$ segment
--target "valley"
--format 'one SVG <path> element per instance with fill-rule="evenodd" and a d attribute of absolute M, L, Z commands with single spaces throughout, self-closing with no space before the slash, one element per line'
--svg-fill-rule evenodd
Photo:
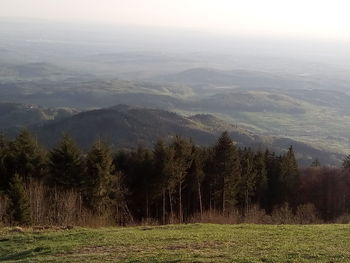
<path fill-rule="evenodd" d="M 41 33 L 38 28 L 46 32 L 46 26 L 34 21 L 27 21 L 31 37 L 21 32 L 17 25 L 13 27 L 13 32 L 3 31 L 3 36 L 0 40 L 0 130 L 12 135 L 25 126 L 43 136 L 42 142 L 46 145 L 51 133 L 53 141 L 66 129 L 75 134 L 79 134 L 78 128 L 83 118 L 92 134 L 86 135 L 91 140 L 100 135 L 116 145 L 125 147 L 128 140 L 132 138 L 131 147 L 140 144 L 151 145 L 157 137 L 178 133 L 183 136 L 194 136 L 200 144 L 210 144 L 213 136 L 225 129 L 234 132 L 238 129 L 248 136 L 235 142 L 245 147 L 271 147 L 283 152 L 288 148 L 288 143 L 302 146 L 298 155 L 301 164 L 308 165 L 316 158 L 323 160 L 322 164 L 339 166 L 344 158 L 350 151 L 350 76 L 348 68 L 328 64 L 324 61 L 312 62 L 304 59 L 287 57 L 273 58 L 259 50 L 257 55 L 231 51 L 227 53 L 193 52 L 187 47 L 181 51 L 167 50 L 157 52 L 155 48 L 141 51 L 135 46 L 126 47 L 111 37 L 104 36 L 104 46 L 87 32 L 76 34 L 75 29 L 62 29 L 67 35 L 48 34 L 51 40 L 39 41 Z M 121 110 L 114 110 L 116 105 L 127 105 L 131 108 L 138 106 L 145 116 L 134 116 L 136 110 L 127 110 L 127 121 L 119 122 Z M 190 118 L 199 114 L 217 118 L 223 125 L 197 123 Z M 175 119 L 180 118 L 185 125 L 176 124 L 169 125 L 169 118 L 162 119 L 163 111 L 177 113 Z M 120 29 L 114 31 L 135 44 L 138 30 L 130 27 L 130 36 Z M 102 132 L 94 128 L 100 119 L 110 122 L 111 131 Z M 126 134 L 134 134 L 129 139 L 117 136 L 111 136 L 114 130 L 119 136 L 124 128 Z M 144 135 L 135 131 L 141 127 L 153 136 Z M 152 111 L 152 119 L 146 124 L 139 121 L 149 117 Z M 165 129 L 155 128 L 161 122 Z M 203 50 L 211 49 L 203 43 Z M 4 25 L 11 25 L 11 21 L 5 21 Z M 112 118 L 106 118 L 107 111 Z"/>

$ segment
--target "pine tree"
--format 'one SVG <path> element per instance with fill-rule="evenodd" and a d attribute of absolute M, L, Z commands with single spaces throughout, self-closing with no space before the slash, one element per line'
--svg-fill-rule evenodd
<path fill-rule="evenodd" d="M 94 210 L 99 213 L 108 205 L 109 199 L 109 195 L 112 191 L 112 185 L 111 183 L 113 179 L 112 177 L 114 172 L 113 157 L 109 149 L 105 144 L 98 141 L 92 147 L 88 153 L 86 161 L 86 171 L 83 182 L 84 192 L 84 199 L 87 205 Z"/>
<path fill-rule="evenodd" d="M 16 223 L 20 225 L 30 225 L 31 223 L 31 213 L 29 200 L 27 196 L 21 179 L 17 173 L 11 180 L 8 192 L 8 194 L 10 201 L 9 213 L 15 222 Z"/>
<path fill-rule="evenodd" d="M 27 131 L 23 129 L 19 134 L 14 141 L 10 142 L 9 147 L 9 153 L 6 160 L 9 174 L 13 174 L 17 173 L 26 181 L 30 178 L 34 178 L 41 179 L 45 174 L 46 155 L 44 150 L 40 147 L 36 139 Z"/>
<path fill-rule="evenodd" d="M 262 208 L 266 200 L 266 196 L 268 187 L 267 170 L 265 158 L 265 155 L 261 152 L 260 151 L 255 154 L 254 158 L 254 162 L 256 169 L 257 173 L 256 178 L 256 183 L 255 200 Z"/>
<path fill-rule="evenodd" d="M 282 157 L 281 156 L 277 156 L 274 152 L 270 152 L 266 149 L 265 156 L 266 169 L 267 173 L 266 172 L 267 180 L 267 189 L 265 198 L 263 206 L 267 211 L 269 213 L 271 213 L 273 209 L 276 204 L 282 204 L 283 202 L 281 199 L 281 193 L 284 191 L 281 188 L 280 176 L 281 170 L 281 161 Z"/>
<path fill-rule="evenodd" d="M 183 184 L 187 174 L 192 162 L 192 152 L 193 146 L 191 142 L 177 136 L 176 136 L 170 146 L 173 152 L 173 157 L 171 161 L 171 170 L 169 170 L 171 179 L 173 182 L 173 186 L 178 188 L 178 215 L 181 223 L 183 219 L 183 205 L 182 196 Z"/>
<path fill-rule="evenodd" d="M 153 174 L 153 161 L 152 152 L 145 148 L 139 146 L 135 152 L 120 154 L 120 153 L 116 156 L 122 166 L 116 165 L 125 175 L 125 181 L 128 186 L 128 196 L 132 197 L 128 203 L 130 208 L 133 209 L 133 214 L 137 219 L 142 220 L 146 216 L 147 219 L 150 215 L 150 208 L 152 201 L 153 186 L 154 182 Z"/>
<path fill-rule="evenodd" d="M 214 166 L 214 197 L 216 200 L 217 205 L 216 206 L 220 208 L 223 213 L 230 213 L 234 208 L 237 202 L 237 195 L 239 191 L 239 184 L 241 175 L 240 166 L 240 162 L 238 154 L 235 146 L 234 145 L 227 132 L 224 132 L 219 138 L 214 148 L 213 164 Z"/>
<path fill-rule="evenodd" d="M 1 133 L 0 136 L 0 191 L 6 189 L 8 185 L 9 179 L 9 175 L 7 171 L 6 162 L 6 160 L 8 152 L 8 145 L 9 143 Z"/>
<path fill-rule="evenodd" d="M 82 156 L 80 150 L 72 139 L 68 135 L 64 135 L 63 137 L 56 147 L 50 152 L 49 157 L 49 163 L 48 161 L 50 176 L 50 184 L 56 185 L 67 189 L 72 188 L 80 188 L 82 183 L 84 170 Z"/>
<path fill-rule="evenodd" d="M 255 165 L 254 157 L 254 153 L 249 149 L 245 149 L 241 152 L 240 157 L 241 171 L 240 190 L 241 206 L 244 207 L 246 213 L 248 212 L 251 200 L 251 199 L 255 194 L 258 172 Z"/>
<path fill-rule="evenodd" d="M 189 191 L 195 193 L 191 199 L 195 202 L 198 202 L 198 206 L 201 217 L 203 213 L 203 207 L 202 184 L 205 177 L 204 167 L 206 159 L 207 159 L 206 153 L 204 149 L 193 146 L 192 152 L 193 160 L 191 164 L 190 168 L 188 172 L 189 177 L 186 182 Z M 187 201 L 190 202 L 190 199 Z"/>
<path fill-rule="evenodd" d="M 295 197 L 296 198 L 295 194 L 298 186 L 299 180 L 299 172 L 297 163 L 292 146 L 291 146 L 286 154 L 282 157 L 280 174 L 281 193 L 282 202 L 288 202 L 288 200 L 292 206 L 295 201 Z"/>
<path fill-rule="evenodd" d="M 126 220 L 126 216 L 129 217 L 129 221 L 134 222 L 134 219 L 130 212 L 125 198 L 127 194 L 128 190 L 125 185 L 124 181 L 124 177 L 122 173 L 120 172 L 114 172 L 112 176 L 111 175 L 110 187 L 110 191 L 108 195 L 108 202 L 111 208 L 112 206 L 114 210 L 114 215 L 117 222 L 121 225 L 125 225 Z"/>
<path fill-rule="evenodd" d="M 154 146 L 153 151 L 153 159 L 154 165 L 153 163 L 154 170 L 153 199 L 157 198 L 159 192 L 160 194 L 161 192 L 162 200 L 162 223 L 165 224 L 166 222 L 166 192 L 168 187 L 167 168 L 168 164 L 167 163 L 169 159 L 167 150 L 162 140 L 158 140 Z"/>

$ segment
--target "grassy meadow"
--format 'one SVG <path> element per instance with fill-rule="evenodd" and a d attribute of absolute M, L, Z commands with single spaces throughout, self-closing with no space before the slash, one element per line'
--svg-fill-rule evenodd
<path fill-rule="evenodd" d="M 9 228 L 0 229 L 0 262 L 139 262 L 224 262 L 251 263 L 266 262 L 271 263 L 284 262 L 288 263 L 317 262 L 323 263 L 350 262 L 350 225 L 226 225 L 204 224 L 189 224 L 187 225 L 148 226 L 118 228 L 76 228 L 69 230 L 35 230 L 29 229 L 22 232 L 16 232 Z"/>

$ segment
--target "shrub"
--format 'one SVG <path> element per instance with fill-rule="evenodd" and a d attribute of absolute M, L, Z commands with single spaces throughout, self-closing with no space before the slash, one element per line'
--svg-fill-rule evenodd
<path fill-rule="evenodd" d="M 304 205 L 299 205 L 296 210 L 296 212 L 295 219 L 297 223 L 302 224 L 311 224 L 320 223 L 321 221 L 318 216 L 317 213 L 315 206 L 312 204 L 302 204 Z"/>
<path fill-rule="evenodd" d="M 12 179 L 10 183 L 10 188 L 9 186 L 8 194 L 10 202 L 9 211 L 10 216 L 14 223 L 21 225 L 30 225 L 32 221 L 31 219 L 31 215 L 30 204 L 29 199 L 25 191 L 21 178 L 16 174 Z"/>

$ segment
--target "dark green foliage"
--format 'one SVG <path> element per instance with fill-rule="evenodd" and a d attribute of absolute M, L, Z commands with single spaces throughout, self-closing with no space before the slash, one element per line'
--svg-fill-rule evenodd
<path fill-rule="evenodd" d="M 100 212 L 103 210 L 110 200 L 110 194 L 112 191 L 113 174 L 115 170 L 113 163 L 113 158 L 112 154 L 110 150 L 105 144 L 98 140 L 91 148 L 87 155 L 86 164 L 86 171 L 83 182 L 84 195 L 84 199 L 87 205 L 94 210 Z"/>
<path fill-rule="evenodd" d="M 292 146 L 291 146 L 288 151 L 282 158 L 281 163 L 280 178 L 281 190 L 280 194 L 281 196 L 282 202 L 287 202 L 294 203 L 296 197 L 295 194 L 295 188 L 296 190 L 299 182 L 299 172 L 298 167 Z"/>
<path fill-rule="evenodd" d="M 46 154 L 44 150 L 40 147 L 36 139 L 28 131 L 24 130 L 16 137 L 17 138 L 9 143 L 9 148 L 8 153 L 5 160 L 6 164 L 6 168 L 8 176 L 10 176 L 16 173 L 23 177 L 26 182 L 29 178 L 33 178 L 40 179 L 45 175 L 46 165 Z"/>
<path fill-rule="evenodd" d="M 241 176 L 241 171 L 240 162 L 237 150 L 232 141 L 229 137 L 227 132 L 224 132 L 219 138 L 214 148 L 214 153 L 212 162 L 214 166 L 213 174 L 214 200 L 214 207 L 222 211 L 223 213 L 232 211 L 237 203 L 237 196 L 239 192 L 239 184 Z"/>
<path fill-rule="evenodd" d="M 272 210 L 276 204 L 281 204 L 280 195 L 281 191 L 280 178 L 281 160 L 281 156 L 278 156 L 273 153 L 266 151 L 265 154 L 265 158 L 267 174 L 267 191 L 266 193 L 265 200 L 263 200 L 262 207 L 264 207 L 268 212 L 272 212 Z"/>
<path fill-rule="evenodd" d="M 25 191 L 22 180 L 18 174 L 16 174 L 11 180 L 9 187 L 8 194 L 10 201 L 9 213 L 12 219 L 15 224 L 24 225 L 30 225 L 31 223 L 31 216 L 30 205 L 29 200 Z"/>
<path fill-rule="evenodd" d="M 205 170 L 205 164 L 208 160 L 208 152 L 204 149 L 197 147 L 193 146 L 192 153 L 192 162 L 190 167 L 188 173 L 185 184 L 187 185 L 186 193 L 189 206 L 187 213 L 190 211 L 198 211 L 202 215 L 204 210 L 203 203 L 203 194 L 202 185 L 206 175 Z"/>
<path fill-rule="evenodd" d="M 349 170 L 326 171 L 323 167 L 313 167 L 307 172 L 308 176 L 300 177 L 293 149 L 282 155 L 267 151 L 265 153 L 248 149 L 238 149 L 227 133 L 223 133 L 213 147 L 198 147 L 189 140 L 177 136 L 168 142 L 158 141 L 151 150 L 141 147 L 134 150 L 120 151 L 114 155 L 108 146 L 98 141 L 92 146 L 86 155 L 82 153 L 69 136 L 65 136 L 49 154 L 49 158 L 45 159 L 44 151 L 38 146 L 30 134 L 23 132 L 14 140 L 10 141 L 0 136 L 0 169 L 1 187 L 11 198 L 11 216 L 18 224 L 29 224 L 30 212 L 28 200 L 23 187 L 23 183 L 30 188 L 31 183 L 36 180 L 54 187 L 54 191 L 76 194 L 76 199 L 72 198 L 69 205 L 75 206 L 78 211 L 87 211 L 93 215 L 111 218 L 120 224 L 130 221 L 139 222 L 153 220 L 163 223 L 188 222 L 199 216 L 206 216 L 206 212 L 227 215 L 238 212 L 242 215 L 250 214 L 252 206 L 258 206 L 270 214 L 288 204 L 292 212 L 296 212 L 298 205 L 313 204 L 324 220 L 331 220 L 349 210 L 350 202 L 349 191 L 350 181 Z M 15 176 L 17 170 L 24 173 Z M 33 199 L 33 190 L 29 196 Z M 318 173 L 322 176 L 311 176 Z M 32 174 L 42 175 L 37 177 Z"/>
<path fill-rule="evenodd" d="M 166 192 L 169 188 L 169 174 L 167 171 L 170 164 L 171 156 L 170 151 L 168 151 L 163 141 L 162 140 L 158 140 L 153 149 L 153 158 L 154 186 L 153 184 L 154 193 L 153 198 L 154 196 L 155 202 L 161 203 L 161 212 L 157 213 L 159 218 L 161 218 L 161 221 L 164 225 L 166 222 L 167 209 L 166 206 Z M 161 201 L 158 200 L 161 199 Z"/>
<path fill-rule="evenodd" d="M 254 159 L 254 163 L 257 174 L 256 175 L 255 195 L 253 199 L 257 203 L 261 206 L 263 206 L 262 205 L 266 199 L 266 194 L 268 187 L 267 171 L 265 155 L 261 152 L 260 151 L 255 154 Z"/>
<path fill-rule="evenodd" d="M 159 189 L 154 189 L 154 187 L 157 183 L 154 178 L 153 165 L 153 155 L 151 151 L 142 147 L 138 147 L 135 152 L 119 152 L 116 156 L 115 161 L 116 165 L 123 174 L 127 174 L 127 177 L 125 178 L 125 182 L 128 186 L 128 190 L 126 194 L 126 198 L 129 199 L 129 207 L 134 211 L 133 216 L 137 218 L 142 218 L 142 215 L 146 215 L 147 218 L 150 213 L 150 211 L 153 199 L 152 197 L 157 193 Z"/>
<path fill-rule="evenodd" d="M 154 146 L 153 149 L 153 153 L 154 165 L 153 163 L 154 169 L 154 173 L 156 174 L 155 181 L 155 185 L 158 185 L 158 189 L 155 190 L 161 192 L 162 190 L 167 188 L 167 182 L 166 171 L 167 163 L 169 160 L 168 153 L 165 145 L 163 141 L 162 140 L 158 140 Z"/>
<path fill-rule="evenodd" d="M 168 170 L 170 178 L 171 186 L 171 191 L 174 191 L 177 187 L 178 195 L 178 216 L 181 223 L 183 219 L 182 193 L 183 189 L 183 184 L 193 160 L 192 154 L 193 146 L 191 142 L 177 136 L 176 136 L 170 145 L 169 149 L 172 153 L 172 158 L 170 161 L 170 165 Z"/>
<path fill-rule="evenodd" d="M 0 134 L 0 191 L 5 189 L 8 184 L 8 177 L 6 161 L 6 157 L 9 152 L 8 147 L 9 142 L 8 142 L 2 134 Z"/>
<path fill-rule="evenodd" d="M 251 202 L 251 198 L 254 197 L 257 184 L 258 174 L 258 170 L 255 163 L 254 154 L 250 149 L 245 149 L 240 153 L 241 175 L 239 190 L 239 195 L 241 203 L 241 206 L 244 207 L 247 213 Z"/>
<path fill-rule="evenodd" d="M 49 154 L 49 159 L 48 163 L 50 176 L 49 179 L 49 183 L 61 187 L 69 189 L 70 188 L 80 188 L 82 184 L 84 170 L 83 165 L 84 165 L 82 157 L 80 150 L 75 143 L 68 135 L 64 135 L 60 142 L 57 145 Z"/>

